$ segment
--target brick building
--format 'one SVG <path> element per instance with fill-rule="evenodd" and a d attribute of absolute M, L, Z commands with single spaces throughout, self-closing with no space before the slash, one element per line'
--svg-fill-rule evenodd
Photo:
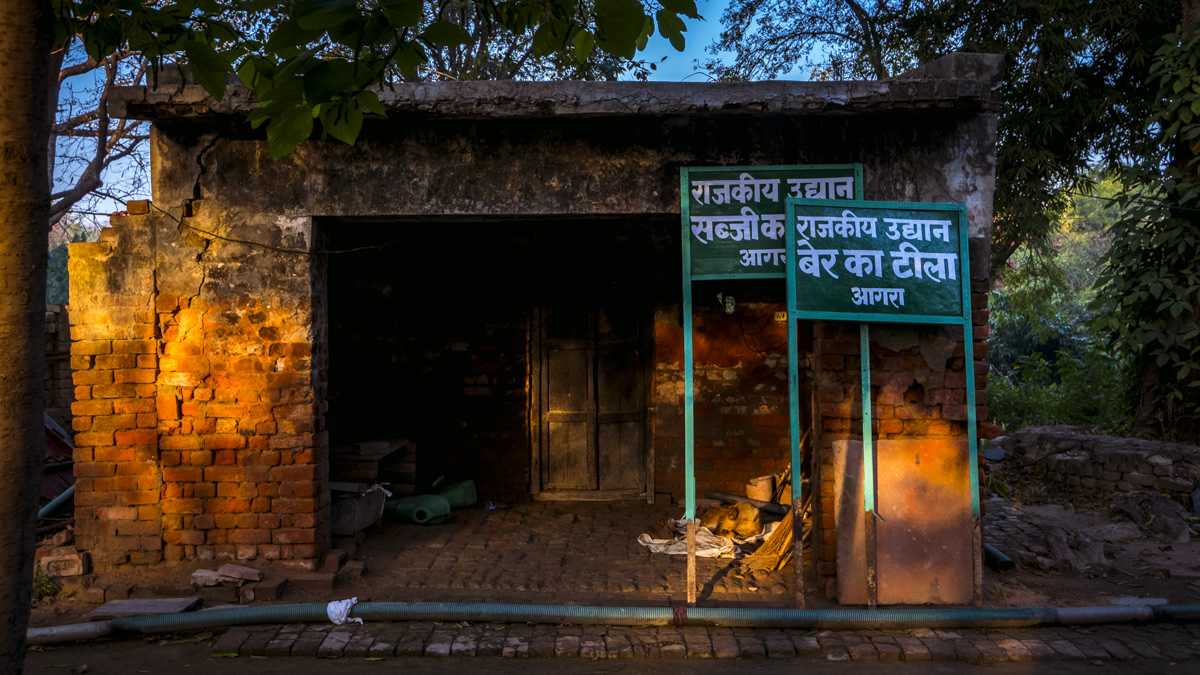
<path fill-rule="evenodd" d="M 77 543 L 102 567 L 186 559 L 313 560 L 329 545 L 329 458 L 360 441 L 405 437 L 417 445 L 417 481 L 443 476 L 473 478 L 484 499 L 682 499 L 683 403 L 679 181 L 680 166 L 862 163 L 866 199 L 963 203 L 970 226 L 976 359 L 985 357 L 986 300 L 999 62 L 995 57 L 954 55 L 894 80 L 864 83 L 444 83 L 398 87 L 387 100 L 388 118 L 368 120 L 357 146 L 312 139 L 278 162 L 270 159 L 262 136 L 243 122 L 254 103 L 236 86 L 218 104 L 192 84 L 121 90 L 111 103 L 115 115 L 152 121 L 153 202 L 131 204 L 97 242 L 71 245 L 71 330 L 75 393 Z M 760 280 L 706 286 L 695 295 L 697 489 L 736 491 L 750 478 L 781 470 L 788 462 L 787 354 L 783 283 Z M 930 326 L 872 331 L 879 438 L 964 438 L 967 415 L 962 335 Z M 836 576 L 835 442 L 854 439 L 859 414 L 857 334 L 838 324 L 809 322 L 800 326 L 807 424 L 817 430 L 816 459 L 803 470 L 820 486 L 818 572 L 826 580 Z M 714 298 L 718 292 L 738 300 L 732 315 Z"/>

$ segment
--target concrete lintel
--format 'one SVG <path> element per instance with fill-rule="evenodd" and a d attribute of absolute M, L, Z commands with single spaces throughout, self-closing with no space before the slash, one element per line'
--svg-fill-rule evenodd
<path fill-rule="evenodd" d="M 537 82 L 487 81 L 402 84 L 381 93 L 382 102 L 390 111 L 448 118 L 512 118 L 621 116 L 625 115 L 830 114 L 950 108 L 984 111 L 998 111 L 1000 102 L 995 90 L 999 80 L 991 61 L 1002 64 L 1002 56 L 955 54 L 933 63 L 927 75 L 918 69 L 894 80 L 861 82 L 805 82 L 783 81 L 738 83 L 614 82 Z M 117 89 L 110 97 L 110 109 L 116 117 L 150 120 L 242 115 L 257 106 L 252 93 L 241 85 L 230 86 L 221 102 L 214 101 L 198 86 L 185 81 L 159 84 L 159 88 L 131 87 Z"/>

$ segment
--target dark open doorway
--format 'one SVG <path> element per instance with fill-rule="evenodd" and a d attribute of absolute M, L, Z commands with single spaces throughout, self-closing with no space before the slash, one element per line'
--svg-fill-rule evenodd
<path fill-rule="evenodd" d="M 329 314 L 328 424 L 333 455 L 348 444 L 386 438 L 406 438 L 417 447 L 415 478 L 418 490 L 437 478 L 475 480 L 481 500 L 527 501 L 531 494 L 560 499 L 627 499 L 653 496 L 647 406 L 653 293 L 649 289 L 652 254 L 651 234 L 643 222 L 596 218 L 584 221 L 536 220 L 406 222 L 342 221 L 321 223 L 325 249 L 368 249 L 329 256 L 327 279 Z"/>

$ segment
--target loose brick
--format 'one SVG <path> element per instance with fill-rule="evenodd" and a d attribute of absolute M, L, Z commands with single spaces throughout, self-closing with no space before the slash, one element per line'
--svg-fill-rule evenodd
<path fill-rule="evenodd" d="M 74 385 L 85 385 L 89 386 L 94 385 L 107 385 L 113 383 L 113 375 L 112 371 L 100 370 L 78 370 L 72 373 L 72 381 Z"/>

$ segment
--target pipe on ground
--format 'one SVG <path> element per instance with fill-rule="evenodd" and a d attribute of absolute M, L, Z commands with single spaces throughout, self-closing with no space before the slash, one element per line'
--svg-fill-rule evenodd
<path fill-rule="evenodd" d="M 1007 571 L 1015 568 L 1015 562 L 1002 552 L 997 549 L 993 546 L 985 543 L 983 547 L 984 551 L 984 558 L 987 565 L 997 571 Z"/>
<path fill-rule="evenodd" d="M 1200 606 L 1190 606 L 1131 607 L 948 609 L 831 609 L 827 610 L 732 608 L 613 607 L 536 605 L 492 603 L 413 603 L 367 602 L 356 604 L 350 616 L 370 621 L 409 621 L 432 620 L 490 622 L 531 622 L 622 625 L 683 625 L 841 629 L 893 628 L 1020 627 L 1150 621 L 1159 618 L 1182 621 L 1200 617 Z M 280 623 L 323 623 L 328 621 L 325 603 L 234 608 L 168 615 L 117 618 L 112 620 L 114 633 L 147 633 L 209 629 L 229 626 Z"/>
<path fill-rule="evenodd" d="M 432 620 L 490 622 L 530 622 L 653 626 L 677 625 L 830 629 L 880 629 L 1022 627 L 1158 621 L 1200 621 L 1200 605 L 1182 605 L 1054 608 L 852 609 L 807 610 L 803 609 L 566 606 L 489 603 L 419 603 L 367 602 L 356 604 L 350 615 L 369 621 L 409 621 Z M 45 644 L 93 639 L 113 633 L 139 634 L 212 629 L 234 626 L 285 623 L 324 623 L 329 621 L 325 602 L 218 609 L 176 614 L 116 618 L 108 621 L 29 629 L 28 644 Z"/>
<path fill-rule="evenodd" d="M 31 628 L 27 630 L 26 642 L 30 645 L 36 645 L 89 640 L 105 636 L 112 632 L 111 620 L 49 627 Z"/>

